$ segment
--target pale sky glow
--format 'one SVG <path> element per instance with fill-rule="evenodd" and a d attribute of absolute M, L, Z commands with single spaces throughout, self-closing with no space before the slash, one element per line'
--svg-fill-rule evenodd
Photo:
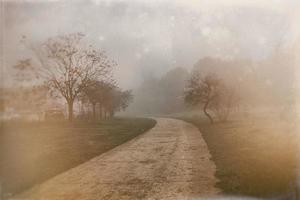
<path fill-rule="evenodd" d="M 17 60 L 28 54 L 18 43 L 23 34 L 34 41 L 42 41 L 47 38 L 55 35 L 76 32 L 81 32 L 87 34 L 87 40 L 94 45 L 106 51 L 119 65 L 116 75 L 121 85 L 130 88 L 149 74 L 159 75 L 174 67 L 180 66 L 190 68 L 201 58 L 207 56 L 217 56 L 231 59 L 238 58 L 261 59 L 273 52 L 274 48 L 281 46 L 288 48 L 298 46 L 300 32 L 298 22 L 300 10 L 300 1 L 292 0 L 165 0 L 122 0 L 58 1 L 20 1 L 16 2 L 8 1 L 4 4 L 4 39 L 3 43 L 4 49 L 4 73 L 9 74 L 10 68 Z"/>

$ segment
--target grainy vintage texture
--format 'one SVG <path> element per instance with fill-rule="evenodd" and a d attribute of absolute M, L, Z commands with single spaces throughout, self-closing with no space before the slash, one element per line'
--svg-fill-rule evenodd
<path fill-rule="evenodd" d="M 23 200 L 123 200 L 170 200 L 214 198 L 300 200 L 299 148 L 300 84 L 300 0 L 0 0 L 0 126 L 0 152 L 0 200 L 19 198 Z M 159 121 L 149 126 L 136 119 L 140 117 Z M 129 123 L 130 129 L 122 127 L 121 118 Z"/>
<path fill-rule="evenodd" d="M 42 184 L 37 186 L 21 195 L 16 199 L 36 199 L 51 200 L 74 199 L 113 199 L 117 200 L 152 199 L 183 199 L 195 197 L 204 197 L 208 195 L 216 195 L 219 191 L 215 186 L 217 180 L 214 176 L 215 170 L 215 165 L 210 159 L 210 154 L 204 141 L 200 133 L 196 127 L 188 123 L 179 120 L 171 119 L 159 118 L 155 127 L 144 134 L 116 148 L 93 159 Z"/>

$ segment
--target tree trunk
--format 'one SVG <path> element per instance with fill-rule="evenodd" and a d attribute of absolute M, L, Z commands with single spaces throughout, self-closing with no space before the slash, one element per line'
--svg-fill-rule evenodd
<path fill-rule="evenodd" d="M 108 118 L 107 117 L 107 110 L 105 108 L 104 113 L 104 119 Z"/>
<path fill-rule="evenodd" d="M 99 118 L 102 119 L 103 117 L 103 112 L 101 103 L 99 103 Z"/>
<path fill-rule="evenodd" d="M 208 106 L 209 102 L 210 101 L 207 101 L 204 106 L 203 109 L 204 114 L 209 118 L 211 124 L 215 123 L 214 122 L 213 119 L 207 111 Z"/>
<path fill-rule="evenodd" d="M 96 118 L 96 105 L 94 102 L 92 105 L 93 118 L 94 122 Z"/>
<path fill-rule="evenodd" d="M 74 102 L 70 100 L 69 102 L 68 100 L 68 119 L 70 122 L 73 121 L 73 104 Z"/>
<path fill-rule="evenodd" d="M 114 111 L 112 109 L 110 112 L 110 116 L 111 118 L 114 117 Z"/>

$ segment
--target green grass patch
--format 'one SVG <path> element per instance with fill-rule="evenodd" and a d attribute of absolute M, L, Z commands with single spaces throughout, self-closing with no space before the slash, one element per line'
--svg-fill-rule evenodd
<path fill-rule="evenodd" d="M 16 193 L 42 182 L 58 174 L 76 166 L 121 144 L 152 128 L 156 124 L 155 120 L 143 118 L 115 118 L 99 122 L 90 122 L 78 121 L 73 123 L 63 122 L 8 122 L 2 123 L 0 138 L 0 182 L 2 182 L 2 188 L 5 193 Z"/>
<path fill-rule="evenodd" d="M 279 121 L 262 119 L 256 120 L 243 120 L 224 123 L 209 124 L 206 119 L 194 117 L 183 117 L 182 119 L 193 124 L 199 128 L 207 144 L 217 168 L 216 176 L 220 180 L 217 186 L 222 189 L 225 194 L 232 195 L 245 195 L 255 197 L 272 197 L 282 195 L 291 192 L 295 189 L 295 183 L 297 176 L 297 144 L 300 138 L 296 136 L 297 129 L 290 124 Z"/>

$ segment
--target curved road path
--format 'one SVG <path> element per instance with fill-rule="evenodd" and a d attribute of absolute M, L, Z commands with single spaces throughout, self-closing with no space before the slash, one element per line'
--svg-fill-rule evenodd
<path fill-rule="evenodd" d="M 55 177 L 40 185 L 34 187 L 14 199 L 62 200 L 107 200 L 136 200 L 134 199 L 158 200 L 191 199 L 213 195 L 216 195 L 220 190 L 214 187 L 217 180 L 214 175 L 215 171 L 215 165 L 210 159 L 210 155 L 206 144 L 197 128 L 191 124 L 178 120 L 173 119 L 159 118 L 155 127 L 147 132 L 89 161 Z"/>

